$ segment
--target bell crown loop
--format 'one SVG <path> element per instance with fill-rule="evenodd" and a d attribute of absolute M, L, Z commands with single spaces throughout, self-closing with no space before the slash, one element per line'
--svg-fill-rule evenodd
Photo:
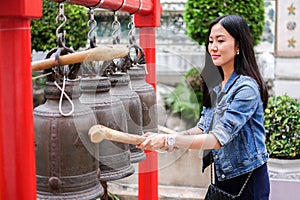
<path fill-rule="evenodd" d="M 73 114 L 74 110 L 74 104 L 70 97 L 65 93 L 65 89 L 66 79 L 64 75 L 63 80 L 63 84 L 61 88 L 55 80 L 54 82 L 55 86 L 61 91 L 61 94 L 59 102 L 59 111 L 62 116 L 69 116 Z M 68 100 L 71 105 L 71 110 L 67 113 L 65 113 L 62 109 L 63 96 L 65 96 L 67 100 Z"/>

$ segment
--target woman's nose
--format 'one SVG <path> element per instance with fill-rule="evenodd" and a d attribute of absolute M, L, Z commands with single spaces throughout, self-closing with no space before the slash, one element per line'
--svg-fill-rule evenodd
<path fill-rule="evenodd" d="M 212 42 L 214 43 L 211 43 L 210 49 L 214 51 L 218 50 L 217 49 L 217 47 L 216 43 Z"/>

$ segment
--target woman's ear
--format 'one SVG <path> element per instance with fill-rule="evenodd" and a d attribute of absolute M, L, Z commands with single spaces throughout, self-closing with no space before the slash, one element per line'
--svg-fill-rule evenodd
<path fill-rule="evenodd" d="M 240 51 L 238 42 L 237 41 L 236 48 L 236 54 L 239 55 Z"/>

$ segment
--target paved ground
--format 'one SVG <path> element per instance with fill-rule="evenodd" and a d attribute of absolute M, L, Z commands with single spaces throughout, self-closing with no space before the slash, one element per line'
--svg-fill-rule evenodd
<path fill-rule="evenodd" d="M 203 200 L 206 192 L 206 189 L 201 188 L 189 187 L 185 187 L 167 186 L 159 185 L 158 190 L 159 196 L 159 200 Z M 138 188 L 136 184 L 122 184 L 114 182 L 109 182 L 108 185 L 108 191 L 114 194 L 118 195 L 118 197 L 122 200 L 137 200 L 138 190 Z"/>

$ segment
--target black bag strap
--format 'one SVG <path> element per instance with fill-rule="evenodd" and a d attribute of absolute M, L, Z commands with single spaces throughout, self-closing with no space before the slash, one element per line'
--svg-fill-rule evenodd
<path fill-rule="evenodd" d="M 240 197 L 246 186 L 253 172 L 252 170 L 250 173 L 249 171 L 249 173 L 246 180 L 245 181 L 241 189 L 237 195 L 236 196 L 236 197 Z M 211 164 L 211 184 L 213 184 L 213 164 Z"/>
<path fill-rule="evenodd" d="M 251 171 L 248 176 L 240 191 L 237 196 L 237 197 L 241 196 L 241 195 L 245 188 L 253 172 L 254 171 Z"/>

